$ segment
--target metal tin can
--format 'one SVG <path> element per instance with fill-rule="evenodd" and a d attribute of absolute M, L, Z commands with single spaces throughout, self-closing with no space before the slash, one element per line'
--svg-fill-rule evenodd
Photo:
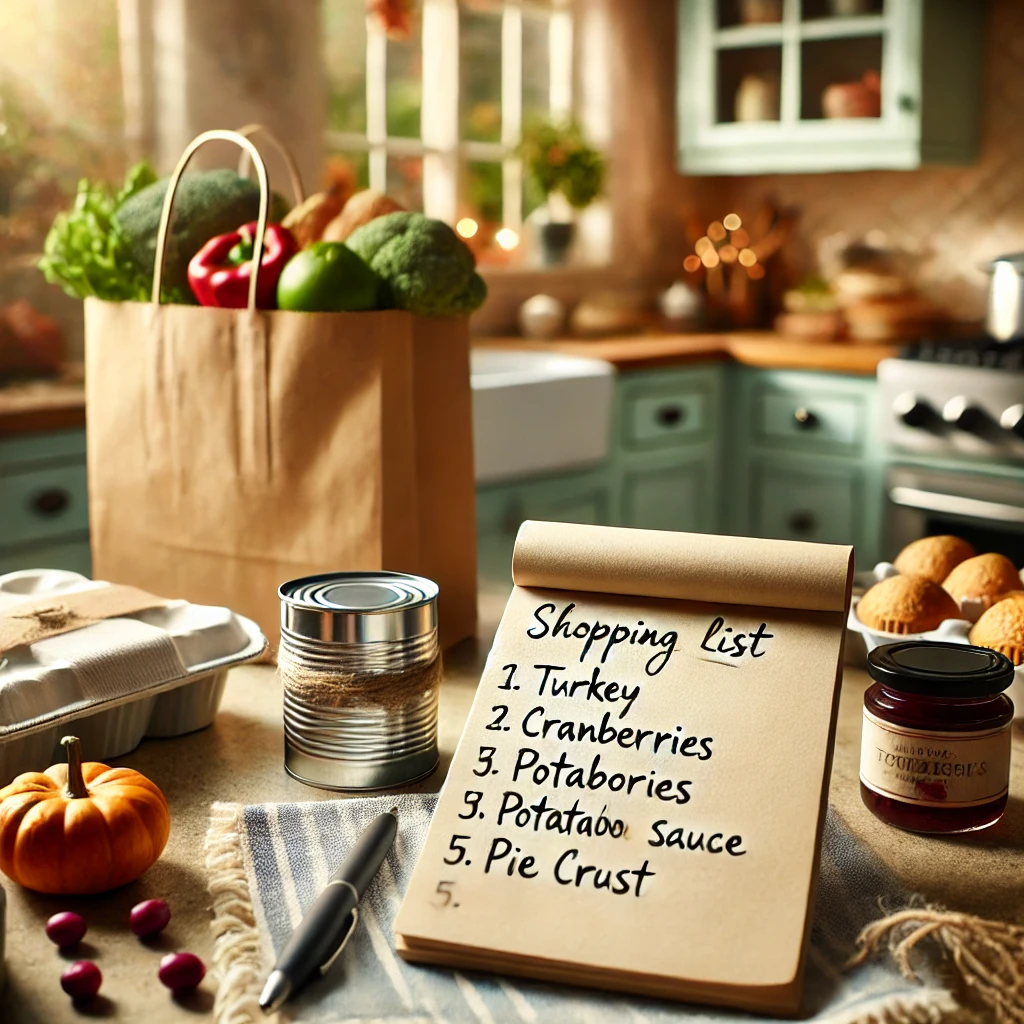
<path fill-rule="evenodd" d="M 437 584 L 423 577 L 385 571 L 369 573 L 329 573 L 292 580 L 278 588 L 281 602 L 281 639 L 278 662 L 284 697 L 285 768 L 302 782 L 324 788 L 343 790 L 371 790 L 403 785 L 430 774 L 438 766 L 437 721 L 441 665 L 437 628 Z"/>

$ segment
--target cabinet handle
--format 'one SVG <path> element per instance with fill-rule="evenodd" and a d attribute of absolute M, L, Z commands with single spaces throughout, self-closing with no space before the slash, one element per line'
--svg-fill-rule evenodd
<path fill-rule="evenodd" d="M 673 427 L 683 422 L 685 418 L 685 409 L 678 405 L 665 405 L 658 408 L 655 414 L 656 419 L 659 425 L 666 427 Z"/>
<path fill-rule="evenodd" d="M 814 429 L 819 425 L 820 421 L 814 412 L 804 407 L 799 407 L 794 412 L 794 419 L 799 429 L 804 430 Z"/>
<path fill-rule="evenodd" d="M 816 528 L 816 520 L 814 516 L 810 511 L 803 510 L 794 512 L 788 519 L 788 525 L 791 531 L 800 535 L 806 535 L 812 533 Z"/>
<path fill-rule="evenodd" d="M 31 505 L 35 512 L 43 516 L 49 517 L 58 515 L 66 510 L 71 502 L 71 495 L 64 488 L 50 488 L 37 493 L 31 500 Z"/>

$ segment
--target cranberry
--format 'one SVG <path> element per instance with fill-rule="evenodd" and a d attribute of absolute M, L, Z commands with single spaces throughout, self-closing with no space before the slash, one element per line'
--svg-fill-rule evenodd
<path fill-rule="evenodd" d="M 155 935 L 165 929 L 171 918 L 171 912 L 167 903 L 161 899 L 151 899 L 142 902 L 133 907 L 130 913 L 130 929 L 135 935 L 143 938 Z"/>
<path fill-rule="evenodd" d="M 47 937 L 58 946 L 62 948 L 71 947 L 79 943 L 86 933 L 87 927 L 85 920 L 79 914 L 71 912 L 62 912 L 49 917 L 45 927 Z"/>
<path fill-rule="evenodd" d="M 202 961 L 192 953 L 184 952 L 179 952 L 166 955 L 161 961 L 158 973 L 159 981 L 168 988 L 175 992 L 195 989 L 201 982 L 206 972 L 206 968 Z"/>
<path fill-rule="evenodd" d="M 100 969 L 92 961 L 76 961 L 66 968 L 61 975 L 61 988 L 74 999 L 88 999 L 94 997 L 99 990 L 102 982 L 102 975 Z"/>

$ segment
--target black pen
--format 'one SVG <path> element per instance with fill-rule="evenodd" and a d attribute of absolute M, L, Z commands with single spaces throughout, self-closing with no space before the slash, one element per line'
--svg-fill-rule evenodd
<path fill-rule="evenodd" d="M 331 877 L 325 889 L 312 904 L 285 946 L 260 995 L 259 1004 L 266 1014 L 273 1012 L 314 975 L 326 973 L 347 942 L 358 921 L 358 903 L 392 847 L 398 827 L 397 807 L 376 817 L 359 838 L 348 857 Z"/>

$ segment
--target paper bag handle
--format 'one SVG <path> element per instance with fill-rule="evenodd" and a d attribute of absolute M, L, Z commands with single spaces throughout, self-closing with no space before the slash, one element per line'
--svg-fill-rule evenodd
<path fill-rule="evenodd" d="M 248 311 L 255 311 L 258 279 L 264 247 L 264 235 L 267 226 L 270 202 L 270 192 L 266 167 L 258 150 L 250 140 L 239 133 L 227 130 L 214 129 L 201 133 L 185 149 L 171 176 L 165 197 L 158 229 L 151 300 L 154 305 L 159 305 L 160 301 L 167 238 L 173 201 L 182 175 L 191 159 L 199 148 L 212 141 L 223 141 L 235 144 L 248 154 L 255 167 L 260 190 L 260 198 L 253 254 L 254 270 L 250 277 L 247 307 Z"/>
<path fill-rule="evenodd" d="M 282 143 L 280 139 L 265 126 L 258 123 L 251 123 L 237 129 L 237 133 L 247 138 L 257 134 L 263 135 L 283 159 L 289 176 L 292 193 L 296 205 L 300 204 L 306 199 L 300 173 L 291 151 Z M 250 160 L 248 152 L 243 151 L 240 156 L 237 170 L 238 176 L 247 177 L 249 172 Z"/>

